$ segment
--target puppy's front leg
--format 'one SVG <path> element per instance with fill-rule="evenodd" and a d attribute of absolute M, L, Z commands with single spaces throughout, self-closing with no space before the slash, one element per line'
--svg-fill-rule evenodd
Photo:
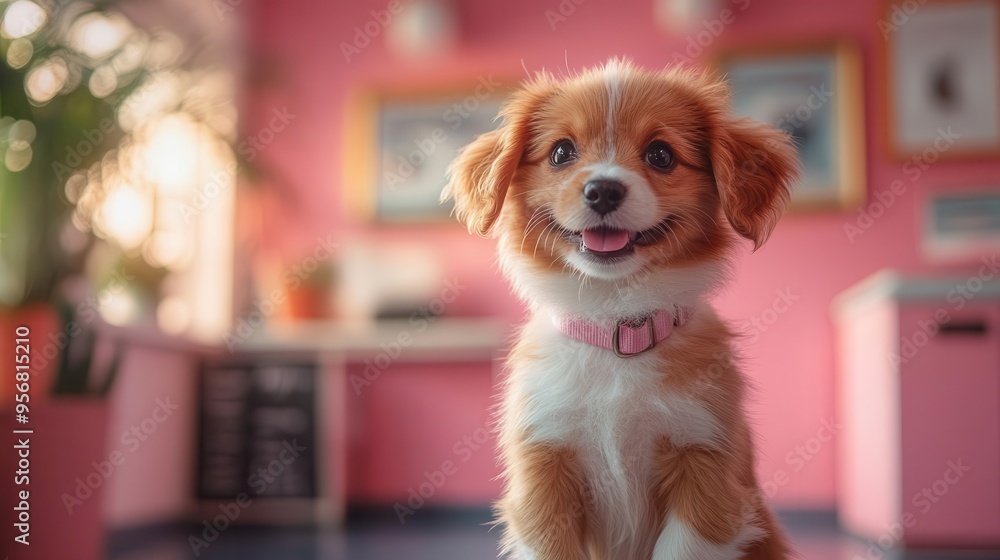
<path fill-rule="evenodd" d="M 584 496 L 584 483 L 574 451 L 564 447 L 545 444 L 522 444 L 509 448 L 506 491 L 498 506 L 501 521 L 506 524 L 505 547 L 519 560 L 583 560 L 587 558 L 584 541 L 586 526 Z"/>
<path fill-rule="evenodd" d="M 754 491 L 743 484 L 730 454 L 698 446 L 674 448 L 666 437 L 658 450 L 657 467 L 656 505 L 664 514 L 664 523 L 653 552 L 652 560 L 735 560 L 743 558 L 748 545 L 765 537 L 765 532 L 758 524 Z"/>

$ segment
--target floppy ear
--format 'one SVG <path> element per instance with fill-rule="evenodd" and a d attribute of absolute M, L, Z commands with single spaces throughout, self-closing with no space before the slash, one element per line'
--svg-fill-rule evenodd
<path fill-rule="evenodd" d="M 455 204 L 455 215 L 471 231 L 486 237 L 500 214 L 508 188 L 513 179 L 527 142 L 529 120 L 539 98 L 537 91 L 540 84 L 536 83 L 515 95 L 501 110 L 500 115 L 504 120 L 498 129 L 481 135 L 460 151 L 448 168 L 448 182 L 441 195 L 442 203 L 453 197 Z"/>
<path fill-rule="evenodd" d="M 748 119 L 737 119 L 714 127 L 710 149 L 712 169 L 726 217 L 737 233 L 754 242 L 754 250 L 759 249 L 768 238 L 788 205 L 791 185 L 798 175 L 799 167 L 797 155 L 789 135 L 774 128 Z"/>

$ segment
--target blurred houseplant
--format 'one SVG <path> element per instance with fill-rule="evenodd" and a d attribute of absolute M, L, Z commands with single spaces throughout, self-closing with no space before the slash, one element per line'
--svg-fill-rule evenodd
<path fill-rule="evenodd" d="M 54 393 L 106 393 L 121 358 L 116 348 L 99 373 L 93 366 L 98 340 L 94 332 L 96 318 L 119 325 L 151 317 L 170 273 L 189 265 L 194 241 L 181 212 L 165 211 L 185 201 L 182 195 L 196 180 L 193 165 L 234 166 L 231 147 L 235 131 L 235 109 L 229 100 L 225 73 L 196 69 L 194 54 L 178 36 L 164 30 L 148 31 L 137 26 L 112 2 L 91 3 L 60 0 L 0 0 L 0 185 L 0 303 L 8 319 L 44 325 L 36 340 L 59 351 Z"/>
<path fill-rule="evenodd" d="M 32 474 L 46 483 L 33 489 L 32 518 L 38 533 L 62 536 L 32 541 L 38 557 L 92 559 L 104 558 L 100 492 L 95 487 L 69 519 L 66 495 L 105 453 L 109 406 L 101 399 L 44 399 L 46 388 L 59 395 L 103 395 L 108 391 L 123 359 L 125 341 L 104 335 L 103 322 L 120 325 L 151 321 L 159 302 L 170 298 L 170 279 L 192 266 L 197 222 L 190 224 L 179 210 L 208 169 L 230 168 L 226 181 L 236 183 L 232 148 L 237 123 L 226 71 L 210 71 L 197 62 L 197 51 L 171 31 L 143 29 L 132 21 L 117 2 L 79 2 L 63 0 L 0 0 L 0 199 L 0 325 L 4 334 L 1 344 L 11 344 L 14 325 L 30 324 L 33 356 L 30 427 L 34 429 Z M 0 405 L 9 405 L 11 383 L 0 384 Z M 13 525 L 4 521 L 0 536 L 8 542 Z M 166 5 L 131 3 L 129 7 L 150 10 Z M 10 485 L 0 485 L 0 494 L 11 491 Z M 75 531 L 64 531 L 70 521 Z"/>

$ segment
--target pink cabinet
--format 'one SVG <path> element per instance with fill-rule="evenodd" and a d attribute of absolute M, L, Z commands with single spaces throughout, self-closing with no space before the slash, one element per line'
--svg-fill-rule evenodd
<path fill-rule="evenodd" d="M 838 420 L 846 425 L 838 445 L 838 508 L 842 526 L 883 550 L 896 546 L 975 547 L 1000 546 L 1000 282 L 988 283 L 974 277 L 945 280 L 905 279 L 884 271 L 844 293 L 833 306 L 838 335 L 837 396 Z"/>

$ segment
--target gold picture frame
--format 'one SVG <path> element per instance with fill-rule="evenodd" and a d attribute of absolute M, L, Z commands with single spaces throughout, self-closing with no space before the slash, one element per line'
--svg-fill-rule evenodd
<path fill-rule="evenodd" d="M 847 210 L 856 207 L 864 201 L 866 194 L 865 144 L 861 61 L 859 49 L 847 41 L 829 41 L 809 44 L 779 45 L 726 51 L 715 58 L 714 67 L 726 77 L 731 89 L 733 110 L 737 116 L 749 117 L 785 130 L 794 136 L 803 165 L 803 175 L 793 192 L 791 211 Z"/>
<path fill-rule="evenodd" d="M 382 86 L 360 89 L 352 95 L 347 105 L 344 159 L 344 184 L 345 204 L 349 212 L 361 221 L 383 225 L 402 224 L 440 223 L 449 220 L 451 205 L 439 205 L 438 198 L 446 178 L 445 170 L 458 151 L 479 135 L 495 128 L 500 106 L 510 90 L 508 80 L 496 80 L 489 74 L 447 86 L 409 87 Z"/>

